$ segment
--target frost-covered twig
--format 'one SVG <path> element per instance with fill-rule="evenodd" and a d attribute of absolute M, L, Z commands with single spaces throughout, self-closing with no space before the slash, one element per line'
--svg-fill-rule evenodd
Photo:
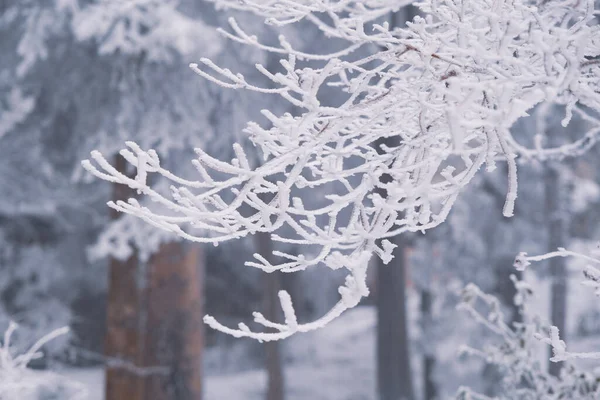
<path fill-rule="evenodd" d="M 96 361 L 101 363 L 108 368 L 124 370 L 133 375 L 143 377 L 158 375 L 168 375 L 171 371 L 168 366 L 146 366 L 140 367 L 131 362 L 118 357 L 110 357 L 103 354 L 91 351 L 83 348 L 74 347 L 71 349 L 75 350 L 76 354 L 83 356 L 87 359 Z"/>
<path fill-rule="evenodd" d="M 572 365 L 567 364 L 558 378 L 550 375 L 543 364 L 537 360 L 538 345 L 540 339 L 556 347 L 552 361 L 568 360 L 575 357 L 567 356 L 565 344 L 558 338 L 558 330 L 543 323 L 539 317 L 530 313 L 526 307 L 533 290 L 527 283 L 518 280 L 513 276 L 512 278 L 517 290 L 514 303 L 519 307 L 522 321 L 508 325 L 500 310 L 499 301 L 473 285 L 468 285 L 463 294 L 463 301 L 459 307 L 467 311 L 471 317 L 496 335 L 490 339 L 490 344 L 480 349 L 465 346 L 460 350 L 464 354 L 476 357 L 497 368 L 502 378 L 498 383 L 503 387 L 496 400 L 533 399 L 556 400 L 595 400 L 600 394 L 599 375 L 579 371 Z M 489 399 L 466 387 L 457 392 L 456 400 L 469 399 Z M 545 337 L 550 333 L 550 339 Z"/>
<path fill-rule="evenodd" d="M 0 347 L 0 399 L 12 399 L 35 400 L 51 394 L 57 398 L 68 400 L 77 400 L 86 398 L 87 392 L 82 385 L 68 381 L 52 374 L 31 371 L 27 367 L 31 361 L 41 356 L 40 350 L 44 345 L 69 331 L 67 327 L 54 330 L 41 338 L 24 353 L 15 357 L 12 353 L 12 338 L 18 327 L 16 323 L 11 322 L 3 337 Z"/>
<path fill-rule="evenodd" d="M 511 135 L 512 124 L 542 102 L 566 105 L 568 123 L 572 112 L 583 107 L 600 112 L 600 66 L 589 59 L 600 55 L 599 28 L 595 21 L 593 0 L 538 1 L 528 0 L 427 0 L 419 4 L 425 17 L 417 17 L 405 28 L 392 28 L 380 19 L 405 4 L 401 1 L 303 0 L 236 1 L 215 0 L 222 7 L 247 10 L 265 18 L 268 23 L 279 26 L 307 20 L 326 36 L 342 44 L 335 54 L 308 54 L 295 48 L 282 34 L 277 45 L 266 45 L 231 18 L 229 39 L 280 55 L 281 72 L 273 72 L 258 64 L 257 70 L 272 82 L 270 89 L 255 85 L 243 76 L 205 59 L 191 67 L 196 73 L 226 88 L 240 88 L 276 95 L 296 107 L 296 113 L 277 116 L 265 109 L 268 127 L 249 122 L 246 131 L 263 156 L 264 164 L 253 169 L 242 146 L 234 145 L 235 158 L 227 163 L 196 148 L 198 179 L 182 179 L 161 166 L 158 154 L 129 142 L 121 154 L 138 170 L 135 179 L 120 173 L 97 151 L 82 165 L 100 179 L 127 185 L 152 199 L 158 207 L 151 209 L 132 199 L 109 205 L 189 240 L 214 244 L 260 232 L 268 232 L 277 241 L 305 246 L 312 258 L 279 252 L 281 263 L 274 265 L 261 257 L 246 264 L 267 271 L 293 272 L 320 265 L 348 270 L 348 280 L 340 289 L 342 299 L 331 312 L 315 323 L 291 325 L 255 318 L 257 322 L 278 332 L 256 334 L 243 325 L 236 329 L 227 328 L 208 316 L 206 320 L 212 327 L 234 335 L 270 341 L 322 326 L 368 294 L 365 282 L 366 254 L 374 254 L 389 262 L 394 246 L 386 240 L 404 232 L 425 231 L 444 222 L 459 194 L 483 165 L 493 171 L 498 159 L 507 161 L 509 185 L 503 215 L 512 217 L 517 194 L 517 158 L 581 152 L 595 142 L 600 131 L 594 124 L 583 142 L 557 149 L 524 149 Z M 146 184 L 149 173 L 161 175 L 172 183 L 170 196 Z M 338 100 L 335 107 L 324 104 L 323 92 L 335 90 Z M 380 145 L 385 138 L 398 138 L 397 145 Z"/>
<path fill-rule="evenodd" d="M 30 362 L 42 355 L 39 351 L 44 345 L 58 337 L 66 334 L 70 331 L 68 327 L 59 328 L 42 337 L 23 354 L 15 357 L 12 356 L 10 351 L 11 343 L 11 339 L 18 326 L 17 324 L 11 321 L 8 328 L 5 332 L 2 343 L 0 345 L 0 370 L 5 371 L 21 369 L 25 369 Z"/>
<path fill-rule="evenodd" d="M 570 251 L 560 247 L 557 251 L 544 254 L 537 256 L 529 256 L 525 253 L 520 253 L 515 260 L 515 268 L 523 270 L 533 262 L 541 261 L 556 257 L 573 257 L 581 259 L 589 263 L 583 269 L 584 280 L 581 284 L 594 288 L 597 296 L 600 296 L 600 269 L 596 266 L 600 264 L 600 259 L 578 252 Z M 560 339 L 560 333 L 557 327 L 554 326 L 550 328 L 549 335 L 536 334 L 537 338 L 552 347 L 553 356 L 550 360 L 554 362 L 559 362 L 574 359 L 600 359 L 600 352 L 568 352 L 565 342 Z"/>
<path fill-rule="evenodd" d="M 600 352 L 568 352 L 566 343 L 560 339 L 560 333 L 557 327 L 542 323 L 541 318 L 528 312 L 525 307 L 533 291 L 529 284 L 512 277 L 517 289 L 515 304 L 519 306 L 522 322 L 515 323 L 513 327 L 508 326 L 501 314 L 497 312 L 499 305 L 498 299 L 484 293 L 474 285 L 468 285 L 463 294 L 463 302 L 459 307 L 466 310 L 473 318 L 491 331 L 500 335 L 500 344 L 489 346 L 482 350 L 465 347 L 463 353 L 479 357 L 502 368 L 504 390 L 502 399 L 521 399 L 532 398 L 581 400 L 584 399 L 597 399 L 600 394 L 600 378 L 597 374 L 578 371 L 573 365 L 567 364 L 559 377 L 551 376 L 535 359 L 535 343 L 540 341 L 551 346 L 553 353 L 550 362 L 566 362 L 576 359 L 600 359 Z M 523 272 L 533 262 L 537 262 L 556 257 L 574 257 L 586 261 L 587 265 L 583 268 L 584 280 L 583 284 L 595 288 L 596 294 L 600 296 L 600 270 L 596 267 L 600 260 L 594 256 L 559 248 L 557 251 L 535 256 L 529 256 L 525 253 L 521 253 L 515 258 L 515 268 Z M 487 313 L 480 307 L 475 307 L 478 300 L 487 305 Z"/>

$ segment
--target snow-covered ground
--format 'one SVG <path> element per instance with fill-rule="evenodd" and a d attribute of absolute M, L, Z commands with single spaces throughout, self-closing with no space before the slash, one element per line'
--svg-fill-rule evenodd
<path fill-rule="evenodd" d="M 375 369 L 375 332 L 376 316 L 374 307 L 362 306 L 348 312 L 324 329 L 307 334 L 299 334 L 283 342 L 286 356 L 285 372 L 287 396 L 288 400 L 371 400 L 376 398 Z M 247 365 L 239 368 L 229 367 L 227 374 L 211 365 L 207 365 L 205 381 L 205 400 L 262 400 L 266 381 L 265 371 L 259 369 L 249 370 Z M 444 343 L 439 344 L 436 349 L 440 364 L 437 373 L 437 379 L 442 387 L 443 397 L 450 396 L 461 384 L 473 384 L 478 378 L 479 364 L 459 360 L 455 353 L 460 341 L 465 342 L 469 339 L 464 335 L 465 321 L 458 318 L 455 332 L 448 332 Z M 89 389 L 89 400 L 103 400 L 103 370 L 99 368 L 62 371 L 68 378 L 82 383 Z M 581 279 L 578 274 L 572 274 L 568 303 L 570 310 L 588 310 L 592 307 L 596 307 L 597 301 L 589 289 L 579 286 Z M 530 306 L 531 310 L 545 316 L 549 311 L 549 285 L 547 280 L 540 280 L 528 272 L 527 278 L 537 290 Z M 573 336 L 578 314 L 572 313 L 569 319 L 569 330 L 572 338 L 566 342 L 575 350 L 580 348 L 584 342 L 590 352 L 600 341 L 591 337 L 581 341 Z M 415 347 L 412 362 L 416 392 L 420 393 L 421 369 L 419 353 Z M 416 335 L 417 296 L 413 293 L 410 297 L 411 335 Z M 216 354 L 223 349 L 209 349 L 210 359 L 221 358 L 231 360 L 240 355 L 239 350 L 230 350 L 232 355 Z M 547 347 L 541 343 L 539 357 L 542 362 L 547 363 Z"/>
<path fill-rule="evenodd" d="M 326 328 L 312 333 L 297 335 L 284 342 L 286 357 L 285 375 L 287 396 L 288 400 L 371 400 L 376 398 L 375 371 L 375 308 L 364 306 L 349 311 Z M 205 380 L 205 399 L 210 400 L 263 400 L 266 377 L 264 370 L 249 370 L 230 373 L 217 373 L 207 369 Z M 85 385 L 89 391 L 89 400 L 103 400 L 103 370 L 99 368 L 63 371 L 64 375 Z M 420 377 L 420 365 L 418 355 L 415 348 L 413 363 L 415 377 Z M 455 349 L 451 349 L 449 357 L 455 361 Z M 411 303 L 411 310 L 417 307 L 416 301 Z M 416 389 L 419 393 L 419 382 L 416 382 Z M 456 377 L 454 372 L 450 377 Z"/>
<path fill-rule="evenodd" d="M 287 358 L 291 360 L 285 371 L 287 392 L 289 400 L 373 400 L 375 389 L 373 368 L 374 364 L 374 335 L 375 315 L 372 307 L 360 307 L 351 311 L 326 329 L 309 334 L 298 336 L 288 341 L 286 350 Z M 228 374 L 215 375 L 209 370 L 205 379 L 205 392 L 207 400 L 256 400 L 264 398 L 263 392 L 266 385 L 266 376 L 263 370 L 251 370 Z M 89 400 L 103 400 L 103 371 L 100 367 L 91 369 L 65 370 L 63 374 L 86 385 L 89 391 Z"/>

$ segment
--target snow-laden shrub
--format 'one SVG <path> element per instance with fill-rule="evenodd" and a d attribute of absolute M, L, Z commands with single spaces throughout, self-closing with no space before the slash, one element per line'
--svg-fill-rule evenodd
<path fill-rule="evenodd" d="M 17 328 L 16 324 L 11 322 L 4 335 L 0 348 L 0 399 L 5 400 L 77 400 L 86 398 L 87 393 L 82 385 L 68 380 L 54 373 L 35 371 L 27 367 L 31 361 L 41 356 L 40 351 L 45 344 L 58 337 L 67 333 L 68 328 L 57 329 L 41 338 L 23 354 L 14 355 L 11 340 Z"/>
<path fill-rule="evenodd" d="M 502 311 L 500 301 L 495 297 L 485 293 L 474 284 L 467 285 L 462 293 L 462 301 L 459 307 L 468 313 L 471 317 L 497 336 L 497 341 L 479 349 L 465 346 L 461 349 L 464 354 L 479 357 L 487 363 L 496 366 L 502 378 L 501 382 L 502 390 L 499 400 L 524 400 L 528 399 L 553 400 L 594 400 L 600 398 L 600 370 L 585 371 L 570 362 L 575 359 L 600 359 L 600 351 L 569 353 L 565 342 L 560 339 L 558 328 L 543 321 L 541 317 L 528 310 L 527 306 L 534 289 L 524 281 L 518 280 L 512 276 L 517 292 L 513 301 L 519 309 L 521 322 L 508 323 Z M 562 257 L 571 256 L 581 258 L 589 263 L 583 268 L 583 285 L 592 287 L 600 296 L 600 271 L 597 267 L 600 263 L 600 259 L 559 248 L 558 251 L 538 256 L 529 257 L 523 252 L 516 258 L 515 267 L 522 271 L 533 261 L 539 261 L 554 257 Z M 565 362 L 559 377 L 552 376 L 547 370 L 545 363 L 540 362 L 539 353 L 539 342 L 551 345 L 553 355 L 550 362 Z M 461 388 L 457 396 L 457 400 L 489 400 L 492 398 L 476 393 L 468 388 Z"/>

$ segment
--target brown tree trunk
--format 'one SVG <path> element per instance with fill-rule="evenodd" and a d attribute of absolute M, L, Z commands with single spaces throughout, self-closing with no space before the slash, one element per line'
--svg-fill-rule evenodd
<path fill-rule="evenodd" d="M 107 318 L 105 344 L 105 354 L 108 361 L 106 370 L 105 395 L 107 400 L 139 399 L 143 382 L 141 377 L 128 367 L 137 365 L 141 365 L 140 352 L 139 320 L 138 315 L 141 304 L 137 272 L 138 260 L 136 253 L 124 261 L 111 259 L 109 265 L 109 282 L 107 300 Z M 113 201 L 126 199 L 132 196 L 132 191 L 127 186 L 115 184 L 113 188 Z M 125 173 L 126 161 L 118 154 L 115 158 L 115 166 L 120 172 Z M 111 209 L 111 220 L 119 219 L 119 213 Z"/>
<path fill-rule="evenodd" d="M 137 289 L 136 274 L 137 258 L 135 254 L 124 262 L 114 259 L 110 260 L 109 289 L 107 300 L 107 330 L 105 340 L 105 354 L 108 361 L 106 371 L 105 391 L 107 400 L 130 399 L 138 399 L 142 383 L 142 378 L 131 370 L 128 366 L 140 365 L 139 352 L 140 345 L 138 331 L 139 293 Z"/>
<path fill-rule="evenodd" d="M 148 267 L 146 328 L 144 348 L 144 365 L 149 373 L 145 381 L 142 400 L 200 400 L 202 396 L 202 383 L 201 359 L 203 347 L 203 328 L 202 318 L 203 300 L 201 295 L 203 256 L 200 246 L 187 243 L 173 242 L 161 245 L 159 251 L 150 259 Z"/>
<path fill-rule="evenodd" d="M 282 400 L 285 398 L 284 391 L 284 377 L 279 340 L 264 343 L 265 353 L 265 364 L 267 375 L 267 383 L 266 400 Z M 278 292 L 282 289 L 281 276 L 281 272 L 277 271 L 264 275 L 264 314 L 267 319 L 272 320 L 278 320 L 282 317 L 280 307 Z M 270 234 L 261 232 L 256 235 L 256 243 L 259 254 L 269 261 L 273 261 L 273 244 Z"/>
<path fill-rule="evenodd" d="M 550 164 L 546 166 L 544 173 L 544 178 L 546 202 L 546 212 L 548 220 L 548 251 L 555 251 L 558 247 L 566 246 L 566 218 L 564 204 L 561 200 L 565 193 L 566 187 L 560 183 L 560 174 L 556 165 Z M 566 309 L 567 287 L 567 278 L 566 259 L 563 257 L 556 257 L 549 259 L 549 263 L 551 284 L 551 302 L 550 307 L 551 323 L 559 329 L 562 340 L 566 340 Z M 563 363 L 549 362 L 549 373 L 555 376 L 559 376 Z M 551 348 L 549 357 L 553 356 Z"/>
<path fill-rule="evenodd" d="M 406 261 L 405 257 L 406 243 L 402 237 L 395 237 L 395 243 L 399 246 L 394 249 L 395 256 L 387 266 L 377 257 L 377 312 L 378 316 L 377 335 L 377 368 L 379 400 L 414 400 L 412 381 L 407 320 L 408 322 L 406 284 Z"/>
<path fill-rule="evenodd" d="M 201 376 L 201 356 L 203 347 L 202 298 L 202 274 L 204 261 L 200 247 L 178 243 L 162 244 L 157 253 L 145 264 L 140 262 L 135 252 L 127 261 L 110 260 L 109 283 L 107 305 L 107 330 L 105 342 L 105 354 L 107 359 L 106 382 L 106 400 L 200 400 L 202 395 Z M 113 200 L 124 200 L 132 196 L 133 192 L 127 186 L 115 185 L 113 191 Z M 126 161 L 120 156 L 116 156 L 115 165 L 120 172 L 125 173 Z M 111 219 L 117 219 L 120 213 L 111 211 Z"/>

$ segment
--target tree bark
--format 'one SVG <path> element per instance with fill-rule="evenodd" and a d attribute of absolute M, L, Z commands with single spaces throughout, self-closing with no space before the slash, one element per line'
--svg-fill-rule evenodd
<path fill-rule="evenodd" d="M 280 345 L 280 341 L 272 341 L 264 343 L 265 353 L 265 364 L 267 375 L 267 381 L 266 400 L 284 400 L 285 396 L 284 391 L 284 377 Z M 278 292 L 282 289 L 281 276 L 281 272 L 276 271 L 264 275 L 264 301 L 265 317 L 270 320 L 277 320 L 281 318 L 281 313 Z M 271 237 L 269 233 L 260 232 L 256 234 L 256 243 L 259 254 L 269 261 L 273 261 L 273 245 Z"/>
<path fill-rule="evenodd" d="M 140 344 L 138 330 L 139 293 L 137 289 L 136 276 L 137 256 L 133 255 L 124 262 L 114 259 L 110 260 L 109 287 L 107 301 L 107 329 L 105 341 L 105 354 L 108 361 L 106 371 L 105 391 L 107 400 L 130 399 L 139 399 L 143 379 L 126 366 L 140 365 L 139 352 Z"/>
<path fill-rule="evenodd" d="M 138 315 L 140 307 L 140 295 L 137 274 L 138 259 L 135 253 L 126 260 L 111 259 L 109 265 L 109 282 L 107 300 L 107 318 L 105 344 L 105 355 L 108 360 L 106 371 L 105 396 L 107 400 L 129 399 L 133 400 L 140 399 L 141 390 L 143 382 L 141 377 L 133 372 L 128 366 L 141 365 L 140 352 L 139 320 Z M 113 201 L 120 200 L 125 200 L 133 195 L 132 190 L 124 185 L 114 184 L 112 197 Z M 118 154 L 115 158 L 115 167 L 122 173 L 126 173 L 126 161 Z M 111 220 L 119 219 L 119 213 L 111 208 Z"/>
<path fill-rule="evenodd" d="M 399 236 L 394 240 L 398 246 L 395 250 L 395 258 L 386 266 L 378 257 L 377 262 L 377 312 L 378 316 L 377 337 L 377 367 L 379 400 L 414 400 L 410 360 L 409 341 L 407 325 L 408 317 L 406 295 L 406 261 L 405 257 L 406 241 Z"/>
<path fill-rule="evenodd" d="M 162 244 L 157 253 L 144 265 L 135 253 L 125 261 L 110 259 L 107 307 L 107 329 L 105 341 L 105 354 L 107 359 L 105 399 L 110 400 L 200 400 L 202 395 L 201 378 L 201 357 L 203 346 L 203 325 L 201 320 L 203 301 L 201 294 L 202 270 L 199 264 L 204 261 L 199 247 L 177 243 Z M 133 195 L 132 190 L 124 185 L 114 185 L 113 190 L 113 200 L 125 200 Z M 121 173 L 126 173 L 126 162 L 119 154 L 115 160 L 115 166 Z M 119 213 L 111 210 L 112 220 L 119 218 Z"/>
<path fill-rule="evenodd" d="M 546 202 L 546 212 L 548 220 L 548 245 L 547 249 L 549 252 L 554 251 L 558 248 L 566 245 L 566 218 L 564 206 L 562 199 L 566 187 L 560 183 L 560 174 L 557 166 L 549 163 L 544 170 L 544 178 Z M 567 276 L 566 261 L 564 257 L 555 257 L 548 260 L 550 272 L 551 286 L 551 298 L 550 311 L 551 323 L 558 328 L 561 335 L 561 340 L 566 340 L 566 309 L 567 287 Z M 555 376 L 559 376 L 563 363 L 549 362 L 549 373 Z M 551 348 L 549 357 L 553 356 Z"/>
<path fill-rule="evenodd" d="M 202 396 L 202 378 L 201 361 L 203 346 L 204 327 L 202 322 L 203 308 L 202 289 L 203 253 L 198 245 L 171 242 L 160 246 L 159 250 L 151 259 L 148 266 L 146 329 L 144 351 L 144 365 L 149 373 L 146 378 L 142 400 L 200 400 Z"/>

